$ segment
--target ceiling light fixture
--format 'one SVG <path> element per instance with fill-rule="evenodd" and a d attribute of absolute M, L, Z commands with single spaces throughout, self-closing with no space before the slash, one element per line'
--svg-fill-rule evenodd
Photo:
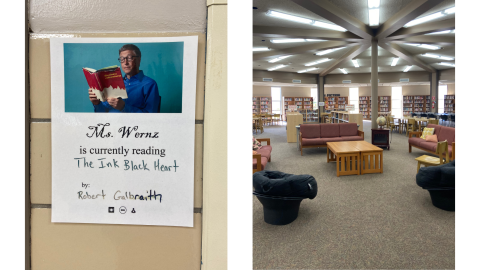
<path fill-rule="evenodd" d="M 319 68 L 310 68 L 308 69 L 299 71 L 296 73 L 303 73 L 311 71 L 318 69 Z"/>
<path fill-rule="evenodd" d="M 377 8 L 375 9 L 369 9 L 369 25 L 372 26 L 378 26 L 379 24 L 379 9 Z"/>
<path fill-rule="evenodd" d="M 269 41 L 272 43 L 289 43 L 302 42 L 306 42 L 306 40 L 304 39 L 274 39 Z"/>
<path fill-rule="evenodd" d="M 404 27 L 409 27 L 426 22 L 443 16 L 446 15 L 442 12 L 438 12 L 418 19 L 413 20 L 407 23 Z"/>
<path fill-rule="evenodd" d="M 266 15 L 278 18 L 292 21 L 307 24 L 313 24 L 313 20 L 295 16 L 293 15 L 283 13 L 271 10 L 267 11 Z"/>
<path fill-rule="evenodd" d="M 455 64 L 453 63 L 443 62 L 437 63 L 440 65 L 448 66 L 455 67 Z"/>
<path fill-rule="evenodd" d="M 279 69 L 288 66 L 286 65 L 279 65 L 277 66 L 276 66 L 272 68 L 268 69 L 268 71 L 271 71 Z"/>
<path fill-rule="evenodd" d="M 443 34 L 454 33 L 454 30 L 446 30 L 444 31 L 435 32 L 431 33 L 425 35 L 432 35 Z"/>
<path fill-rule="evenodd" d="M 399 58 L 394 58 L 391 64 L 391 66 L 396 66 L 397 62 L 398 62 Z"/>
<path fill-rule="evenodd" d="M 358 68 L 359 66 L 359 65 L 356 59 L 352 59 L 352 61 L 355 67 Z"/>
<path fill-rule="evenodd" d="M 403 72 L 407 72 L 414 66 L 411 65 L 409 66 L 407 66 L 404 70 Z"/>
<path fill-rule="evenodd" d="M 313 20 L 300 17 L 284 13 L 271 10 L 268 10 L 266 14 L 267 15 L 273 17 L 287 20 L 301 23 L 308 24 L 319 27 L 339 31 L 343 31 L 343 32 L 347 31 L 346 29 L 337 25 Z"/>
<path fill-rule="evenodd" d="M 265 47 L 257 47 L 255 48 L 254 46 L 253 51 L 269 51 L 270 49 L 271 48 Z"/>
<path fill-rule="evenodd" d="M 432 54 L 426 53 L 424 54 L 420 54 L 423 56 L 433 58 L 445 60 L 449 60 L 450 61 L 455 59 L 452 57 L 443 56 Z"/>
<path fill-rule="evenodd" d="M 427 44 L 411 43 L 405 43 L 405 45 L 407 45 L 419 47 L 425 48 L 433 50 L 437 50 L 442 48 L 441 47 Z"/>
<path fill-rule="evenodd" d="M 332 59 L 328 58 L 323 58 L 325 59 L 321 59 L 314 62 L 311 62 L 304 65 L 306 66 L 311 66 L 321 63 L 326 62 Z"/>
<path fill-rule="evenodd" d="M 454 7 L 447 9 L 444 11 L 446 14 L 451 14 L 455 13 L 455 5 Z"/>
<path fill-rule="evenodd" d="M 287 55 L 285 56 L 281 56 L 274 59 L 268 61 L 269 63 L 273 63 L 277 62 L 281 60 L 289 57 L 293 55 Z"/>
<path fill-rule="evenodd" d="M 371 8 L 379 8 L 380 4 L 380 0 L 368 0 L 368 7 Z"/>
<path fill-rule="evenodd" d="M 318 21 L 313 21 L 315 22 L 311 25 L 315 26 L 328 29 L 339 31 L 345 32 L 348 31 L 344 28 L 337 25 L 326 23 Z"/>
<path fill-rule="evenodd" d="M 318 55 L 324 55 L 338 50 L 346 48 L 347 47 L 339 47 L 341 48 L 337 48 L 329 49 L 320 51 L 314 54 Z"/>
<path fill-rule="evenodd" d="M 344 74 L 348 74 L 348 73 L 345 69 L 341 68 L 339 68 L 341 72 L 342 71 Z"/>

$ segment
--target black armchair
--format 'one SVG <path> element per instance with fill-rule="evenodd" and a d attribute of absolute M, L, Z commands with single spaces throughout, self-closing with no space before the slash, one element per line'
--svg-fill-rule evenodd
<path fill-rule="evenodd" d="M 298 216 L 299 208 L 302 200 L 308 198 L 312 199 L 316 197 L 317 193 L 317 184 L 315 179 L 310 175 L 298 175 L 288 174 L 277 171 L 261 171 L 253 174 L 253 181 L 254 191 L 253 193 L 262 204 L 264 212 L 264 219 L 266 223 L 274 225 L 285 225 L 294 221 Z"/>
<path fill-rule="evenodd" d="M 417 173 L 416 178 L 417 185 L 429 191 L 432 200 L 432 204 L 438 208 L 448 211 L 455 211 L 455 159 L 451 162 L 443 165 L 438 166 L 424 167 L 420 168 L 419 172 Z"/>

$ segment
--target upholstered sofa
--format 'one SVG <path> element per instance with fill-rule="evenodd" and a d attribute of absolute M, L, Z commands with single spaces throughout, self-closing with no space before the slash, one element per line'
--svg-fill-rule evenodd
<path fill-rule="evenodd" d="M 264 170 L 268 162 L 272 161 L 271 160 L 271 156 L 272 148 L 270 144 L 270 138 L 259 138 L 261 139 L 257 139 L 257 141 L 262 142 L 266 141 L 267 145 L 262 145 L 262 147 L 261 148 L 256 150 L 257 154 L 253 154 L 253 163 L 252 161 L 253 167 L 253 173 Z M 256 165 L 261 164 L 261 167 Z"/>
<path fill-rule="evenodd" d="M 326 147 L 326 142 L 353 141 L 360 141 L 364 140 L 364 132 L 357 129 L 357 123 L 326 123 L 324 124 L 304 124 L 300 125 L 300 147 L 302 157 L 303 155 L 303 148 L 311 148 Z"/>
<path fill-rule="evenodd" d="M 436 135 L 439 142 L 447 140 L 448 141 L 448 145 L 449 159 L 454 161 L 455 157 L 455 128 L 447 127 L 439 125 L 429 124 L 428 123 L 427 128 L 434 128 L 434 135 Z M 417 148 L 424 151 L 428 152 L 434 155 L 437 155 L 436 152 L 437 143 L 433 142 L 428 142 L 420 137 L 423 132 L 410 132 L 408 141 L 409 145 L 409 153 L 411 153 L 413 147 Z"/>

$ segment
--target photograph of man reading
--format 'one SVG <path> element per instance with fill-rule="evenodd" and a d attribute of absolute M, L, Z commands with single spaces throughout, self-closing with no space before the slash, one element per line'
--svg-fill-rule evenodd
<path fill-rule="evenodd" d="M 140 71 L 141 56 L 141 52 L 139 48 L 133 44 L 124 44 L 119 50 L 119 57 L 118 59 L 121 64 L 121 68 L 125 75 L 123 78 L 126 91 L 129 98 L 125 99 L 114 97 L 109 97 L 106 101 L 101 102 L 91 88 L 89 91 L 89 97 L 94 107 L 94 112 L 108 112 L 112 113 L 133 112 L 158 113 L 160 112 L 160 96 L 159 96 L 157 83 L 151 78 L 145 75 L 141 69 Z"/>
<path fill-rule="evenodd" d="M 183 77 L 184 42 L 126 42 L 124 43 L 64 43 L 65 112 L 80 113 L 182 113 Z M 113 37 L 111 41 L 118 41 Z"/>

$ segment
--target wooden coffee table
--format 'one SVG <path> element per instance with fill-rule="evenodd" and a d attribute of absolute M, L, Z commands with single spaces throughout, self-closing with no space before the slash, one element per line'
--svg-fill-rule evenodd
<path fill-rule="evenodd" d="M 344 175 L 348 175 L 372 173 L 383 173 L 383 149 L 382 149 L 364 141 L 348 141 L 344 142 L 327 142 L 327 163 L 331 161 L 337 161 L 337 177 Z"/>
<path fill-rule="evenodd" d="M 360 175 L 360 151 L 355 147 L 357 142 L 353 141 L 349 141 L 345 142 L 327 142 L 327 164 L 331 161 L 337 161 L 337 177 L 344 175 Z"/>
<path fill-rule="evenodd" d="M 361 170 L 361 174 L 372 173 L 383 173 L 383 149 L 373 145 L 365 141 L 359 141 L 357 148 L 360 152 Z"/>

